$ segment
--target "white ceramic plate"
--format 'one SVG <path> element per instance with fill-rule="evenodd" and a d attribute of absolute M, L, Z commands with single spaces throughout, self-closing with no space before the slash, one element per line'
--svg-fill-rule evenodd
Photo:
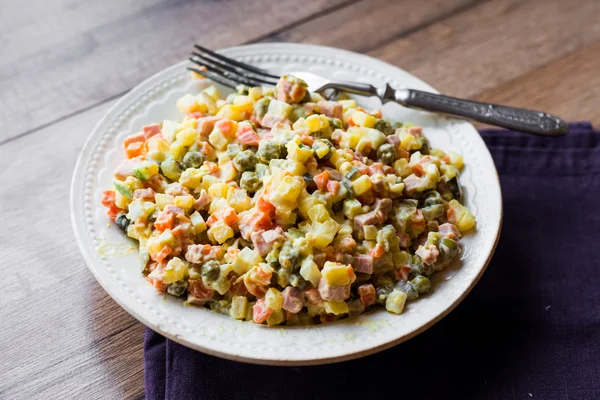
<path fill-rule="evenodd" d="M 482 274 L 493 252 L 500 231 L 502 210 L 501 195 L 497 174 L 490 154 L 474 127 L 469 123 L 411 110 L 389 103 L 383 109 L 384 115 L 393 121 L 410 121 L 422 126 L 433 146 L 462 153 L 466 164 L 460 180 L 465 192 L 466 203 L 477 218 L 477 231 L 461 239 L 463 251 L 460 259 L 434 278 L 433 288 L 428 295 L 408 304 L 403 314 L 395 315 L 382 310 L 369 313 L 356 318 L 320 326 L 270 328 L 248 322 L 240 322 L 204 309 L 184 306 L 180 300 L 159 295 L 145 280 L 140 271 L 135 244 L 124 236 L 108 219 L 100 202 L 102 190 L 112 187 L 112 171 L 125 156 L 121 144 L 124 137 L 140 130 L 142 125 L 180 116 L 175 106 L 176 99 L 187 92 L 197 92 L 203 83 L 190 80 L 184 62 L 164 70 L 142 83 L 122 98 L 100 121 L 84 146 L 75 169 L 71 191 L 72 221 L 78 243 L 88 265 L 100 284 L 122 307 L 148 327 L 175 341 L 203 352 L 229 359 L 263 364 L 286 365 L 322 364 L 360 357 L 396 345 L 425 330 L 451 311 L 467 294 Z M 260 44 L 226 49 L 222 53 L 276 72 L 306 70 L 332 79 L 361 81 L 381 85 L 387 82 L 396 88 L 407 87 L 434 92 L 433 88 L 401 69 L 369 57 L 333 48 L 294 44 Z M 374 108 L 380 106 L 375 99 L 368 99 L 360 103 Z"/>

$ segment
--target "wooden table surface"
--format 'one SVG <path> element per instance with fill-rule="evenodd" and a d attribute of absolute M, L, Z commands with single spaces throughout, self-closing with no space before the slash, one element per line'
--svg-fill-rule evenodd
<path fill-rule="evenodd" d="M 373 0 L 251 1 L 85 0 L 5 0 L 0 13 L 0 127 L 0 252 L 2 283 L 0 299 L 0 399 L 143 398 L 143 326 L 123 310 L 100 288 L 87 268 L 74 241 L 69 212 L 69 184 L 78 153 L 92 128 L 117 99 L 144 79 L 186 57 L 195 41 L 214 49 L 246 43 L 279 41 L 312 43 L 339 47 L 381 58 L 414 74 L 446 94 L 546 110 L 569 120 L 589 120 L 600 125 L 600 0 L 533 0 Z"/>

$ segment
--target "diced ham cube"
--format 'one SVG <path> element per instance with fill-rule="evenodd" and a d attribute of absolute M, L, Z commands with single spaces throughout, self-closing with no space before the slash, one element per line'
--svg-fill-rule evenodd
<path fill-rule="evenodd" d="M 316 305 L 321 304 L 323 300 L 322 299 L 317 289 L 313 288 L 306 290 L 302 293 L 304 297 L 306 302 L 312 304 L 312 305 Z"/>
<path fill-rule="evenodd" d="M 268 230 L 262 233 L 263 238 L 266 243 L 270 245 L 272 245 L 277 242 L 282 242 L 285 240 L 285 236 L 283 235 L 283 231 L 281 227 L 278 226 L 274 229 Z"/>
<path fill-rule="evenodd" d="M 340 103 L 331 101 L 321 101 L 317 104 L 320 108 L 320 113 L 332 118 L 343 119 L 343 107 Z"/>
<path fill-rule="evenodd" d="M 401 248 L 408 248 L 410 245 L 410 237 L 408 234 L 402 233 L 404 234 L 399 234 L 397 235 L 399 239 L 399 244 Z"/>
<path fill-rule="evenodd" d="M 287 286 L 282 293 L 283 295 L 283 309 L 292 313 L 299 313 L 303 306 L 303 304 L 301 296 L 301 292 L 296 288 L 291 286 Z"/>
<path fill-rule="evenodd" d="M 143 126 L 142 130 L 144 135 L 144 137 L 146 140 L 153 136 L 157 135 L 161 133 L 161 128 L 160 124 L 157 123 L 149 125 Z"/>
<path fill-rule="evenodd" d="M 263 299 L 259 299 L 253 307 L 253 319 L 255 323 L 261 323 L 265 321 L 272 315 L 273 311 L 268 307 Z"/>
<path fill-rule="evenodd" d="M 176 197 L 175 196 L 189 195 L 189 191 L 183 186 L 179 183 L 175 182 L 168 185 L 165 191 L 166 194 Z"/>
<path fill-rule="evenodd" d="M 358 293 L 361 299 L 365 306 L 366 307 L 371 306 L 369 305 L 375 304 L 376 298 L 376 291 L 373 285 L 371 284 L 363 284 L 365 285 L 360 285 L 358 288 Z"/>
<path fill-rule="evenodd" d="M 155 193 L 153 189 L 149 188 L 145 188 L 147 189 L 138 189 L 133 192 L 133 198 L 134 200 L 139 198 L 144 200 L 153 201 L 154 201 L 155 197 Z"/>
<path fill-rule="evenodd" d="M 450 239 L 456 240 L 460 238 L 460 233 L 458 229 L 452 224 L 448 223 L 445 223 L 439 226 L 439 233 L 444 236 Z"/>
<path fill-rule="evenodd" d="M 405 190 L 408 192 L 413 191 L 417 188 L 418 188 L 421 183 L 421 181 L 415 174 L 411 174 L 403 180 L 403 181 L 405 185 Z"/>
<path fill-rule="evenodd" d="M 348 298 L 350 294 L 350 285 L 340 286 L 331 286 L 327 283 L 325 279 L 321 278 L 319 282 L 318 289 L 320 295 L 323 300 L 330 301 L 340 301 L 344 300 Z"/>
<path fill-rule="evenodd" d="M 258 252 L 263 257 L 267 255 L 272 249 L 272 245 L 269 245 L 264 239 L 263 235 L 264 231 L 260 231 L 251 233 L 251 240 L 254 246 L 254 250 Z"/>
<path fill-rule="evenodd" d="M 210 204 L 211 200 L 210 196 L 209 196 L 205 190 L 202 190 L 200 195 L 198 199 L 195 203 L 195 208 L 198 212 L 199 211 L 203 210 L 206 206 Z"/>
<path fill-rule="evenodd" d="M 175 215 L 175 216 L 180 215 L 185 215 L 185 213 L 183 209 L 179 207 L 172 204 L 169 204 L 165 206 L 162 212 L 163 213 L 169 213 Z"/>
<path fill-rule="evenodd" d="M 373 257 L 366 255 L 356 255 L 353 260 L 352 265 L 356 273 L 357 272 L 371 274 L 373 273 Z"/>
<path fill-rule="evenodd" d="M 202 263 L 211 260 L 217 260 L 221 256 L 222 252 L 222 246 L 216 246 L 197 244 L 193 244 L 188 246 L 185 256 L 186 260 L 191 263 L 196 264 Z"/>
<path fill-rule="evenodd" d="M 313 256 L 313 260 L 320 270 L 321 269 L 322 269 L 326 260 L 327 256 L 325 253 L 321 252 L 319 253 L 314 253 Z"/>
<path fill-rule="evenodd" d="M 397 271 L 396 275 L 396 279 L 398 280 L 407 281 L 408 279 L 409 274 L 412 272 L 412 268 L 408 265 L 404 265 Z"/>
<path fill-rule="evenodd" d="M 430 245 L 426 246 L 421 246 L 416 250 L 415 254 L 419 256 L 425 264 L 430 265 L 436 262 L 439 252 L 435 245 Z"/>
<path fill-rule="evenodd" d="M 140 158 L 133 158 L 129 159 L 126 159 L 120 163 L 118 167 L 114 170 L 114 177 L 120 180 L 124 180 L 128 177 L 133 175 L 133 169 L 138 166 L 141 160 Z"/>
<path fill-rule="evenodd" d="M 295 82 L 294 80 L 284 76 L 278 82 L 276 86 L 277 100 L 287 103 L 299 103 L 305 96 L 307 92 L 307 88 L 299 82 Z"/>
<path fill-rule="evenodd" d="M 214 290 L 206 287 L 201 280 L 193 279 L 188 280 L 188 291 L 196 300 L 201 301 L 206 301 L 211 299 L 214 294 Z"/>
<path fill-rule="evenodd" d="M 216 122 L 221 119 L 220 117 L 213 116 L 209 117 L 199 118 L 197 121 L 197 129 L 199 133 L 201 138 L 206 141 L 209 135 L 213 130 Z"/>

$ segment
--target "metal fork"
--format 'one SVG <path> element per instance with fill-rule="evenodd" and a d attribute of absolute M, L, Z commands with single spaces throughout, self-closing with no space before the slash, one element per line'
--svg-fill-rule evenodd
<path fill-rule="evenodd" d="M 370 97 L 377 96 L 383 104 L 392 101 L 406 107 L 447 114 L 465 118 L 496 126 L 544 136 L 557 136 L 566 134 L 569 126 L 561 119 L 551 114 L 539 111 L 505 106 L 468 100 L 411 89 L 394 89 L 388 84 L 379 89 L 370 84 L 351 82 L 334 82 L 320 76 L 303 71 L 289 72 L 289 73 L 307 82 L 311 91 L 324 95 L 329 91 L 333 91 L 333 95 L 343 92 Z M 275 86 L 281 77 L 260 68 L 246 64 L 214 52 L 199 45 L 195 45 L 195 50 L 188 60 L 204 68 L 204 70 L 192 67 L 188 69 L 224 85 L 233 88 L 241 84 L 248 86 Z"/>

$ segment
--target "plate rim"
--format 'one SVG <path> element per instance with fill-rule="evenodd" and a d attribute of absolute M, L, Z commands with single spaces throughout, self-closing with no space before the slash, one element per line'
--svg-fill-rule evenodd
<path fill-rule="evenodd" d="M 472 279 L 468 286 L 455 301 L 445 306 L 443 311 L 437 315 L 406 334 L 395 339 L 357 351 L 348 350 L 343 354 L 335 356 L 317 356 L 306 359 L 291 359 L 281 358 L 276 355 L 272 358 L 268 358 L 260 356 L 250 357 L 219 351 L 179 337 L 169 332 L 156 330 L 154 324 L 148 320 L 140 313 L 121 300 L 116 291 L 99 274 L 93 266 L 94 263 L 81 237 L 85 232 L 80 232 L 79 219 L 84 214 L 76 212 L 82 209 L 82 204 L 77 204 L 75 191 L 78 184 L 78 178 L 85 176 L 85 171 L 82 166 L 85 161 L 85 155 L 94 149 L 92 142 L 100 129 L 107 120 L 115 117 L 124 104 L 137 95 L 149 83 L 176 70 L 185 68 L 189 61 L 182 61 L 165 68 L 144 80 L 122 96 L 102 117 L 94 126 L 80 152 L 75 166 L 71 182 L 69 199 L 70 205 L 71 222 L 79 249 L 88 267 L 98 282 L 110 297 L 132 316 L 147 327 L 164 336 L 182 345 L 207 354 L 230 360 L 262 365 L 278 365 L 293 366 L 329 364 L 358 358 L 384 350 L 404 342 L 425 331 L 445 317 L 461 303 L 478 282 L 486 270 L 494 254 L 501 234 L 503 219 L 503 211 L 502 191 L 496 167 L 489 151 L 482 138 L 478 135 L 479 140 L 487 152 L 487 156 L 492 162 L 495 183 L 498 189 L 499 219 L 495 229 L 492 247 L 483 265 Z M 261 43 L 223 48 L 217 51 L 251 51 L 255 47 L 263 49 L 269 47 L 274 49 L 285 47 L 293 49 L 304 48 L 313 48 L 317 51 L 329 50 L 338 53 L 342 53 L 351 58 L 394 69 L 412 77 L 434 92 L 438 93 L 431 85 L 403 69 L 376 58 L 346 50 L 332 47 L 307 44 L 285 43 L 276 43 Z M 473 125 L 469 123 L 474 130 Z"/>

